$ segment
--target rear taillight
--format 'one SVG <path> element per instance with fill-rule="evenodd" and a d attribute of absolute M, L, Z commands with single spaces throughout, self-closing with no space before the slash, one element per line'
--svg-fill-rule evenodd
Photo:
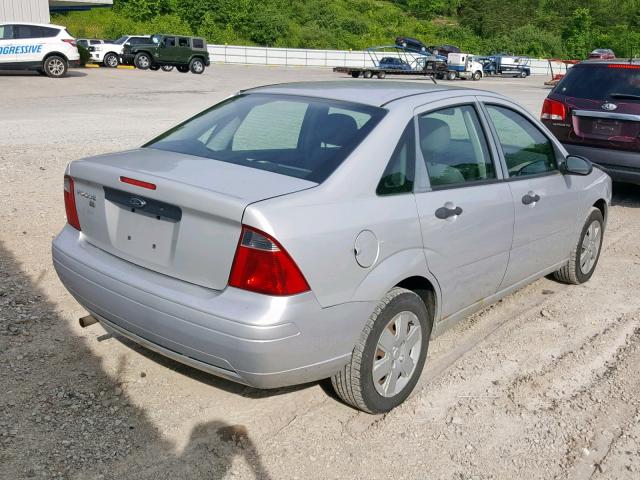
<path fill-rule="evenodd" d="M 73 47 L 77 47 L 77 43 L 75 39 L 62 39 L 62 41 L 72 46 Z"/>
<path fill-rule="evenodd" d="M 233 263 L 229 280 L 229 286 L 264 294 L 279 296 L 295 295 L 310 290 L 309 285 L 294 261 L 279 243 L 267 234 L 251 227 L 243 226 L 242 232 Z"/>
<path fill-rule="evenodd" d="M 566 121 L 566 107 L 564 103 L 548 98 L 544 100 L 541 116 L 542 119 L 561 121 Z"/>
<path fill-rule="evenodd" d="M 81 230 L 75 202 L 74 187 L 74 181 L 70 176 L 64 175 L 64 199 L 67 221 L 70 225 L 78 230 Z"/>

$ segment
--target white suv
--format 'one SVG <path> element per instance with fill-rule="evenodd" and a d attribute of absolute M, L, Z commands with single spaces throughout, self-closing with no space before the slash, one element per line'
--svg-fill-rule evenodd
<path fill-rule="evenodd" d="M 65 76 L 69 67 L 78 67 L 80 58 L 75 40 L 63 26 L 12 22 L 10 23 L 0 23 L 0 70 L 35 70 L 52 77 L 57 78 Z"/>
<path fill-rule="evenodd" d="M 112 42 L 106 41 L 102 44 L 92 45 L 88 47 L 91 57 L 91 61 L 95 63 L 99 63 L 107 67 L 117 67 L 119 63 L 119 57 L 123 52 L 124 44 L 135 45 L 151 43 L 149 35 L 135 35 L 133 36 L 124 36 Z"/>

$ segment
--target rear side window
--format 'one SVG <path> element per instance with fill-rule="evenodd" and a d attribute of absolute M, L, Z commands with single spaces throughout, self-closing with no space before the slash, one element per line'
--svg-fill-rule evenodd
<path fill-rule="evenodd" d="M 46 27 L 36 27 L 40 30 L 40 34 L 39 36 L 43 38 L 47 38 L 56 37 L 59 33 L 60 32 L 58 29 Z"/>
<path fill-rule="evenodd" d="M 520 177 L 545 173 L 553 171 L 557 169 L 555 153 L 552 143 L 538 128 L 522 115 L 510 109 L 494 105 L 487 105 L 487 110 L 497 133 L 504 155 L 510 177 Z"/>
<path fill-rule="evenodd" d="M 420 139 L 420 148 L 425 162 L 431 185 L 433 188 L 464 184 L 495 179 L 496 173 L 485 135 L 474 107 L 469 105 L 464 105 L 440 110 L 421 115 L 418 120 Z"/>
<path fill-rule="evenodd" d="M 554 91 L 562 95 L 573 97 L 596 100 L 616 99 L 616 93 L 621 96 L 628 95 L 636 96 L 640 95 L 640 64 L 634 69 L 635 65 L 598 64 L 600 65 L 592 65 L 576 66 L 571 69 L 558 85 Z"/>
<path fill-rule="evenodd" d="M 145 146 L 266 170 L 319 183 L 327 178 L 368 134 L 385 114 L 385 110 L 375 107 L 321 99 L 293 96 L 254 93 L 236 96 L 209 109 L 157 138 Z"/>
<path fill-rule="evenodd" d="M 13 26 L 11 25 L 3 25 L 1 26 L 0 27 L 0 39 L 12 39 L 13 37 Z"/>
<path fill-rule="evenodd" d="M 398 144 L 395 149 L 378 185 L 376 192 L 379 195 L 391 195 L 403 193 L 408 193 L 413 191 L 415 171 L 415 128 L 412 120 L 405 129 Z"/>
<path fill-rule="evenodd" d="M 195 38 L 197 39 L 193 39 L 193 48 L 200 48 L 198 49 L 204 48 L 204 40 L 199 38 Z"/>
<path fill-rule="evenodd" d="M 90 43 L 92 45 L 98 45 L 102 43 L 100 40 L 91 40 Z"/>
<path fill-rule="evenodd" d="M 178 46 L 181 47 L 188 47 L 190 46 L 189 42 L 189 38 L 180 37 L 178 40 Z"/>

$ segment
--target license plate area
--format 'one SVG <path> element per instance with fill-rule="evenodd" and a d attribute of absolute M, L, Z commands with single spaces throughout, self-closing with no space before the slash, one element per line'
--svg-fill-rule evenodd
<path fill-rule="evenodd" d="M 592 120 L 592 133 L 598 135 L 610 138 L 611 137 L 615 137 L 620 135 L 622 130 L 622 126 L 621 122 L 609 120 L 597 119 Z"/>
<path fill-rule="evenodd" d="M 112 245 L 129 257 L 164 266 L 168 266 L 172 259 L 180 223 L 182 212 L 180 208 L 166 203 L 114 189 L 104 187 L 105 197 L 105 209 Z"/>

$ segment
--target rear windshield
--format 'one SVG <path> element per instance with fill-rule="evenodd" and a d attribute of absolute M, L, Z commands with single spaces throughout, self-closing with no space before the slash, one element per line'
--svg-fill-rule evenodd
<path fill-rule="evenodd" d="M 305 97 L 254 93 L 235 96 L 199 114 L 148 143 L 145 147 L 187 154 L 274 172 L 319 183 L 325 180 L 366 136 L 386 113 L 384 109 L 351 103 Z"/>
<path fill-rule="evenodd" d="M 623 65 L 628 68 L 618 68 L 610 67 L 608 63 L 595 66 L 578 66 L 571 68 L 565 77 L 557 86 L 555 92 L 566 96 L 597 100 L 606 100 L 616 98 L 616 94 L 636 96 L 640 94 L 640 68 L 630 68 L 636 65 Z"/>

